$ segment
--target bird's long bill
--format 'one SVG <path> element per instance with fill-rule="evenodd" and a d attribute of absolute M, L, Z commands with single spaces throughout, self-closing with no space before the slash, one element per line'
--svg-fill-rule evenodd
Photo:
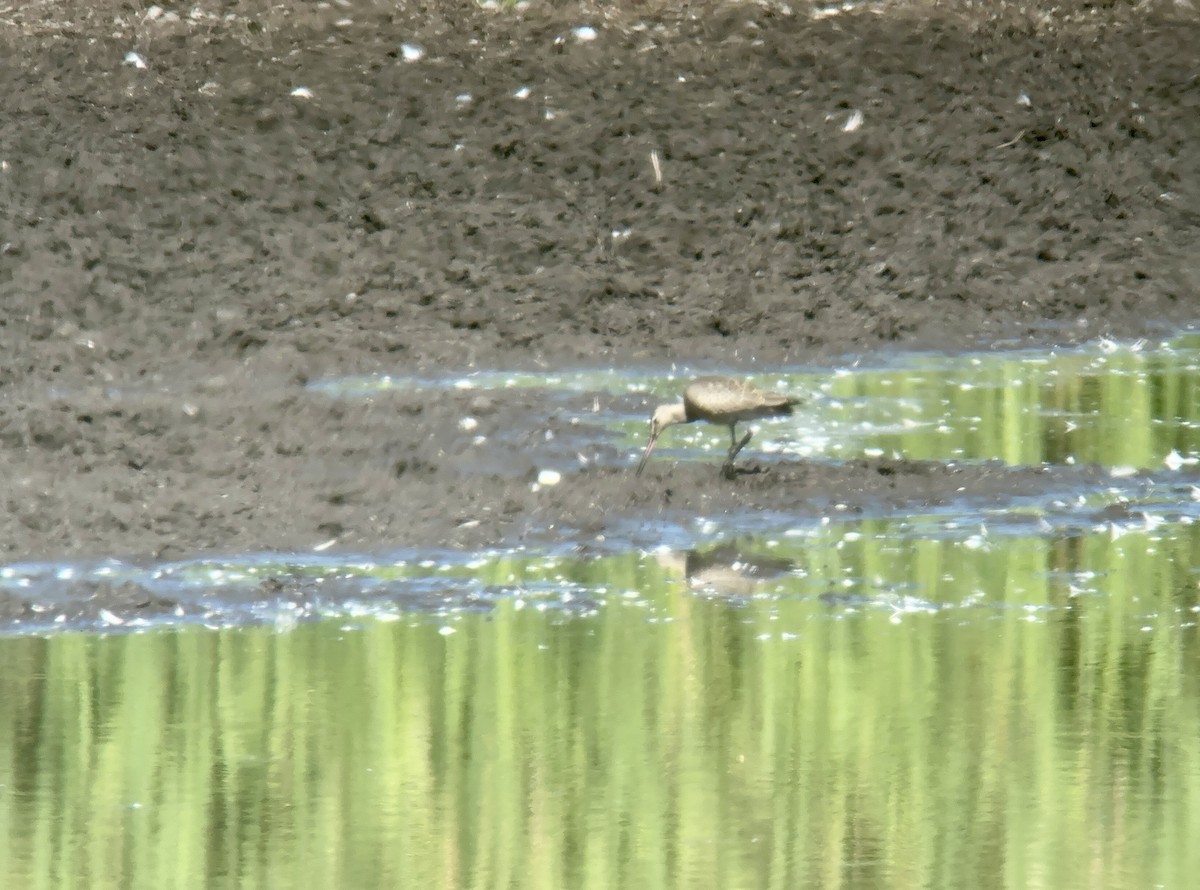
<path fill-rule="evenodd" d="M 658 434 L 652 433 L 647 444 L 642 457 L 637 468 L 636 475 L 640 476 L 657 442 Z"/>

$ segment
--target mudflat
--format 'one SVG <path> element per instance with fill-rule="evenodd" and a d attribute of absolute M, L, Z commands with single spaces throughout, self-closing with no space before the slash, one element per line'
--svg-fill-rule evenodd
<path fill-rule="evenodd" d="M 157 558 L 225 551 L 507 546 L 562 535 L 601 537 L 614 518 L 652 518 L 671 510 L 860 508 L 872 502 L 914 506 L 965 495 L 999 499 L 1097 471 L 870 461 L 834 466 L 789 462 L 727 481 L 711 465 L 654 461 L 640 480 L 632 472 L 638 448 L 571 425 L 531 392 L 394 391 L 365 399 L 335 399 L 307 384 L 345 374 L 461 374 L 476 370 L 709 363 L 736 373 L 914 348 L 975 349 L 1156 335 L 1200 320 L 1200 19 L 1170 4 L 1057 5 L 1053 13 L 895 4 L 818 18 L 805 5 L 755 4 L 601 7 L 535 4 L 522 11 L 485 11 L 468 2 L 411 4 L 189 5 L 151 15 L 121 3 L 32 4 L 0 15 L 0 539 L 5 560 L 102 556 Z M 531 490 L 550 431 L 589 459 L 557 486 Z M 580 395 L 602 412 L 637 395 Z"/>

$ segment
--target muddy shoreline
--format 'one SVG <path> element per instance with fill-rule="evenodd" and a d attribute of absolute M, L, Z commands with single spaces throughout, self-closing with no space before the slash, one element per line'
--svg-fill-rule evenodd
<path fill-rule="evenodd" d="M 563 420 L 540 412 L 535 395 L 411 394 L 338 401 L 305 386 L 324 376 L 525 367 L 717 365 L 733 372 L 912 348 L 966 349 L 1161 335 L 1200 320 L 1200 79 L 1200 26 L 1160 7 L 1136 16 L 1123 6 L 1041 24 L 1025 17 L 903 10 L 819 20 L 755 6 L 720 6 L 705 15 L 604 16 L 573 6 L 501 16 L 445 3 L 400 10 L 372 5 L 344 17 L 264 12 L 228 23 L 142 22 L 123 30 L 99 14 L 70 28 L 2 29 L 0 160 L 0 351 L 0 539 L 4 561 L 112 556 L 157 559 L 212 553 L 441 546 L 471 548 L 533 543 L 558 529 L 595 537 L 612 517 L 652 523 L 665 511 L 792 509 L 819 514 L 833 494 L 851 509 L 929 504 L 967 492 L 999 500 L 1038 488 L 1049 474 L 1085 475 L 1102 470 L 939 466 L 916 463 L 784 464 L 727 484 L 706 466 L 659 461 L 639 482 L 620 463 L 627 445 L 598 436 L 576 444 L 597 460 L 555 487 L 531 492 L 537 462 L 518 434 L 496 449 L 469 450 L 459 420 L 478 416 L 484 434 L 523 429 L 530 443 Z M 401 45 L 420 45 L 423 58 L 407 63 Z M 592 24 L 598 37 L 584 42 L 571 29 Z M 121 62 L 136 50 L 147 67 Z"/>

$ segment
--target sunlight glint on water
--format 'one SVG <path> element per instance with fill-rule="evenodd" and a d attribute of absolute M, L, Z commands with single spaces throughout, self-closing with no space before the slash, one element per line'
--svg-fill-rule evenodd
<path fill-rule="evenodd" d="M 4 886 L 47 887 L 107 874 L 115 887 L 161 887 L 160 861 L 189 863 L 173 884 L 201 888 L 230 873 L 272 886 L 294 886 L 319 873 L 325 885 L 574 886 L 683 886 L 717 874 L 720 886 L 901 885 L 1008 886 L 1004 877 L 1042 875 L 1054 887 L 1180 886 L 1200 862 L 1193 840 L 1200 828 L 1200 681 L 1185 669 L 1197 659 L 1196 522 L 1040 538 L 943 528 L 939 538 L 882 521 L 811 529 L 798 536 L 584 561 L 540 558 L 474 566 L 477 578 L 506 590 L 484 610 L 448 603 L 439 611 L 301 623 L 285 634 L 263 627 L 8 639 L 0 647 L 4 736 L 0 815 L 6 825 Z M 549 583 L 594 606 L 578 613 L 535 592 Z"/>
<path fill-rule="evenodd" d="M 948 504 L 929 514 L 865 519 L 701 516 L 669 536 L 694 548 L 623 552 L 618 540 L 593 559 L 562 552 L 245 555 L 162 564 L 16 564 L 0 567 L 0 593 L 44 605 L 0 645 L 0 887 L 161 886 L 682 887 L 1190 887 L 1200 869 L 1200 644 L 1200 488 L 1191 483 L 1200 449 L 1199 339 L 1192 335 L 1164 345 L 1106 344 L 1061 353 L 902 357 L 882 367 L 756 375 L 759 385 L 815 394 L 791 421 L 763 425 L 755 446 L 770 455 L 838 460 L 873 455 L 1018 463 L 1094 461 L 1114 470 L 1110 486 L 998 504 Z M 604 391 L 628 409 L 610 424 L 633 446 L 646 434 L 642 401 L 672 397 L 691 370 L 652 380 L 613 373 L 472 376 L 461 387 L 559 386 L 572 393 Z M 170 595 L 179 611 L 147 620 L 97 620 L 102 633 L 56 632 L 55 590 L 126 582 Z M 695 446 L 724 448 L 724 432 L 689 427 L 663 449 L 670 459 L 693 459 Z M 435 382 L 376 378 L 320 384 L 337 398 Z"/>
<path fill-rule="evenodd" d="M 682 368 L 660 377 L 637 370 L 561 372 L 551 375 L 523 372 L 477 372 L 451 382 L 460 389 L 536 388 L 566 395 L 584 392 L 645 393 L 654 401 L 676 399 L 684 381 L 699 373 L 729 373 L 748 377 L 759 386 L 812 396 L 791 421 L 764 423 L 755 447 L 768 454 L 837 460 L 880 455 L 933 460 L 1002 460 L 1010 464 L 1097 463 L 1113 467 L 1162 468 L 1177 460 L 1194 467 L 1200 459 L 1200 334 L 1189 334 L 1157 344 L 1100 342 L 1077 348 L 1047 352 L 1018 351 L 951 356 L 921 353 L 892 356 L 874 366 L 860 363 L 839 369 L 796 369 L 771 373 L 709 368 Z M 312 386 L 333 395 L 362 397 L 389 391 L 447 386 L 446 381 L 429 378 L 370 377 L 321 380 Z M 697 448 L 719 451 L 728 446 L 726 432 L 703 425 L 673 430 L 659 448 L 677 459 L 695 457 Z M 616 416 L 613 422 L 632 444 L 644 441 L 648 410 Z M 597 416 L 579 415 L 581 423 L 595 424 Z"/>
<path fill-rule="evenodd" d="M 930 355 L 902 356 L 886 366 L 752 377 L 760 386 L 813 396 L 792 421 L 763 423 L 755 446 L 768 454 L 835 460 L 877 455 L 932 460 L 1001 460 L 1009 464 L 1096 463 L 1112 467 L 1162 468 L 1177 460 L 1194 467 L 1200 456 L 1200 337 L 1191 334 L 1160 348 L 1114 344 L 1054 353 L 1003 353 L 953 357 Z M 727 446 L 727 432 L 699 425 L 674 434 L 675 459 L 688 457 L 699 445 L 718 452 Z M 669 399 L 679 391 L 679 380 L 650 383 L 653 393 Z M 645 437 L 645 420 L 631 418 L 624 428 L 633 442 Z"/>

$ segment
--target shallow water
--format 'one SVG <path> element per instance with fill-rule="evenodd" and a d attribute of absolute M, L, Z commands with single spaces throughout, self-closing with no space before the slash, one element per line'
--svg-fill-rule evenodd
<path fill-rule="evenodd" d="M 1200 447 L 1200 336 L 1188 336 L 1159 345 L 1102 343 L 1080 349 L 1046 353 L 1026 351 L 953 357 L 924 354 L 900 356 L 881 367 L 857 367 L 763 375 L 753 379 L 764 388 L 810 395 L 809 403 L 798 410 L 795 422 L 763 423 L 755 447 L 766 452 L 817 459 L 846 459 L 859 456 L 895 455 L 913 459 L 952 460 L 1002 460 L 1010 464 L 1093 462 L 1116 468 L 1177 468 L 1196 465 Z M 699 425 L 671 434 L 692 453 L 698 445 L 719 452 L 728 447 L 728 434 L 722 429 Z M 652 380 L 649 390 L 669 401 L 680 385 L 670 378 Z M 640 417 L 627 428 L 631 439 L 645 438 L 645 421 Z"/>
<path fill-rule="evenodd" d="M 74 633 L 8 638 L 0 648 L 3 721 L 0 812 L 6 831 L 5 886 L 87 884 L 208 886 L 236 875 L 241 883 L 326 885 L 520 886 L 704 886 L 716 874 L 719 886 L 879 885 L 1028 886 L 1036 875 L 1053 887 L 1185 886 L 1200 859 L 1193 840 L 1200 828 L 1200 685 L 1197 681 L 1197 522 L 1045 535 L 984 535 L 931 520 L 822 525 L 787 537 L 590 560 L 502 558 L 477 566 L 458 592 L 417 611 L 393 600 L 370 609 L 343 603 L 341 617 L 276 625 L 153 629 L 113 635 Z"/>
<path fill-rule="evenodd" d="M 794 368 L 746 376 L 759 386 L 804 396 L 808 400 L 791 420 L 762 423 L 750 451 L 832 460 L 893 454 L 911 459 L 956 460 L 999 459 L 1011 464 L 1090 462 L 1119 469 L 1196 467 L 1200 453 L 1200 334 L 1190 334 L 1158 343 L 1102 341 L 1077 348 L 1049 352 L 1025 350 L 955 356 L 921 353 L 894 355 L 869 366 L 860 359 L 837 368 Z M 636 445 L 644 444 L 649 413 L 644 404 L 676 400 L 683 382 L 698 374 L 728 371 L 720 368 L 681 367 L 663 375 L 637 369 L 569 371 L 546 374 L 522 372 L 479 372 L 451 380 L 449 385 L 462 390 L 542 389 L 549 414 L 581 393 L 597 393 L 592 409 L 573 418 L 588 425 L 607 425 L 624 436 L 629 446 L 626 462 L 636 461 Z M 382 391 L 444 388 L 448 382 L 432 378 L 390 376 L 340 378 L 314 382 L 312 388 L 340 397 L 369 397 Z M 670 429 L 659 445 L 658 458 L 698 459 L 703 451 L 722 452 L 729 446 L 725 429 L 698 424 Z M 647 401 L 614 396 L 648 396 Z"/>
<path fill-rule="evenodd" d="M 1114 470 L 1104 487 L 991 504 L 946 504 L 918 515 L 701 517 L 664 531 L 664 547 L 636 552 L 610 537 L 605 550 L 528 552 L 260 555 L 163 563 L 14 564 L 0 568 L 0 589 L 42 605 L 0 642 L 0 819 L 6 826 L 0 878 L 3 887 L 96 886 L 751 886 L 1190 887 L 1200 863 L 1200 684 L 1194 667 L 1200 654 L 1200 493 L 1193 470 L 1200 448 L 1199 337 L 1162 344 L 1105 344 L 1063 353 L 904 357 L 883 367 L 759 376 L 759 384 L 815 394 L 792 422 L 764 423 L 754 445 L 768 453 L 834 460 L 875 453 L 948 460 L 1095 461 Z M 635 454 L 646 425 L 640 391 L 668 398 L 676 381 L 590 372 L 562 377 L 563 388 L 624 398 L 611 428 Z M 155 591 L 174 605 L 139 618 L 99 610 L 82 625 L 61 619 L 55 605 L 101 583 Z M 657 459 L 678 460 L 725 446 L 723 432 L 687 427 Z M 395 380 L 330 382 L 331 395 L 364 397 L 373 386 L 426 385 Z M 509 386 L 507 377 L 478 376 L 470 386 Z"/>

